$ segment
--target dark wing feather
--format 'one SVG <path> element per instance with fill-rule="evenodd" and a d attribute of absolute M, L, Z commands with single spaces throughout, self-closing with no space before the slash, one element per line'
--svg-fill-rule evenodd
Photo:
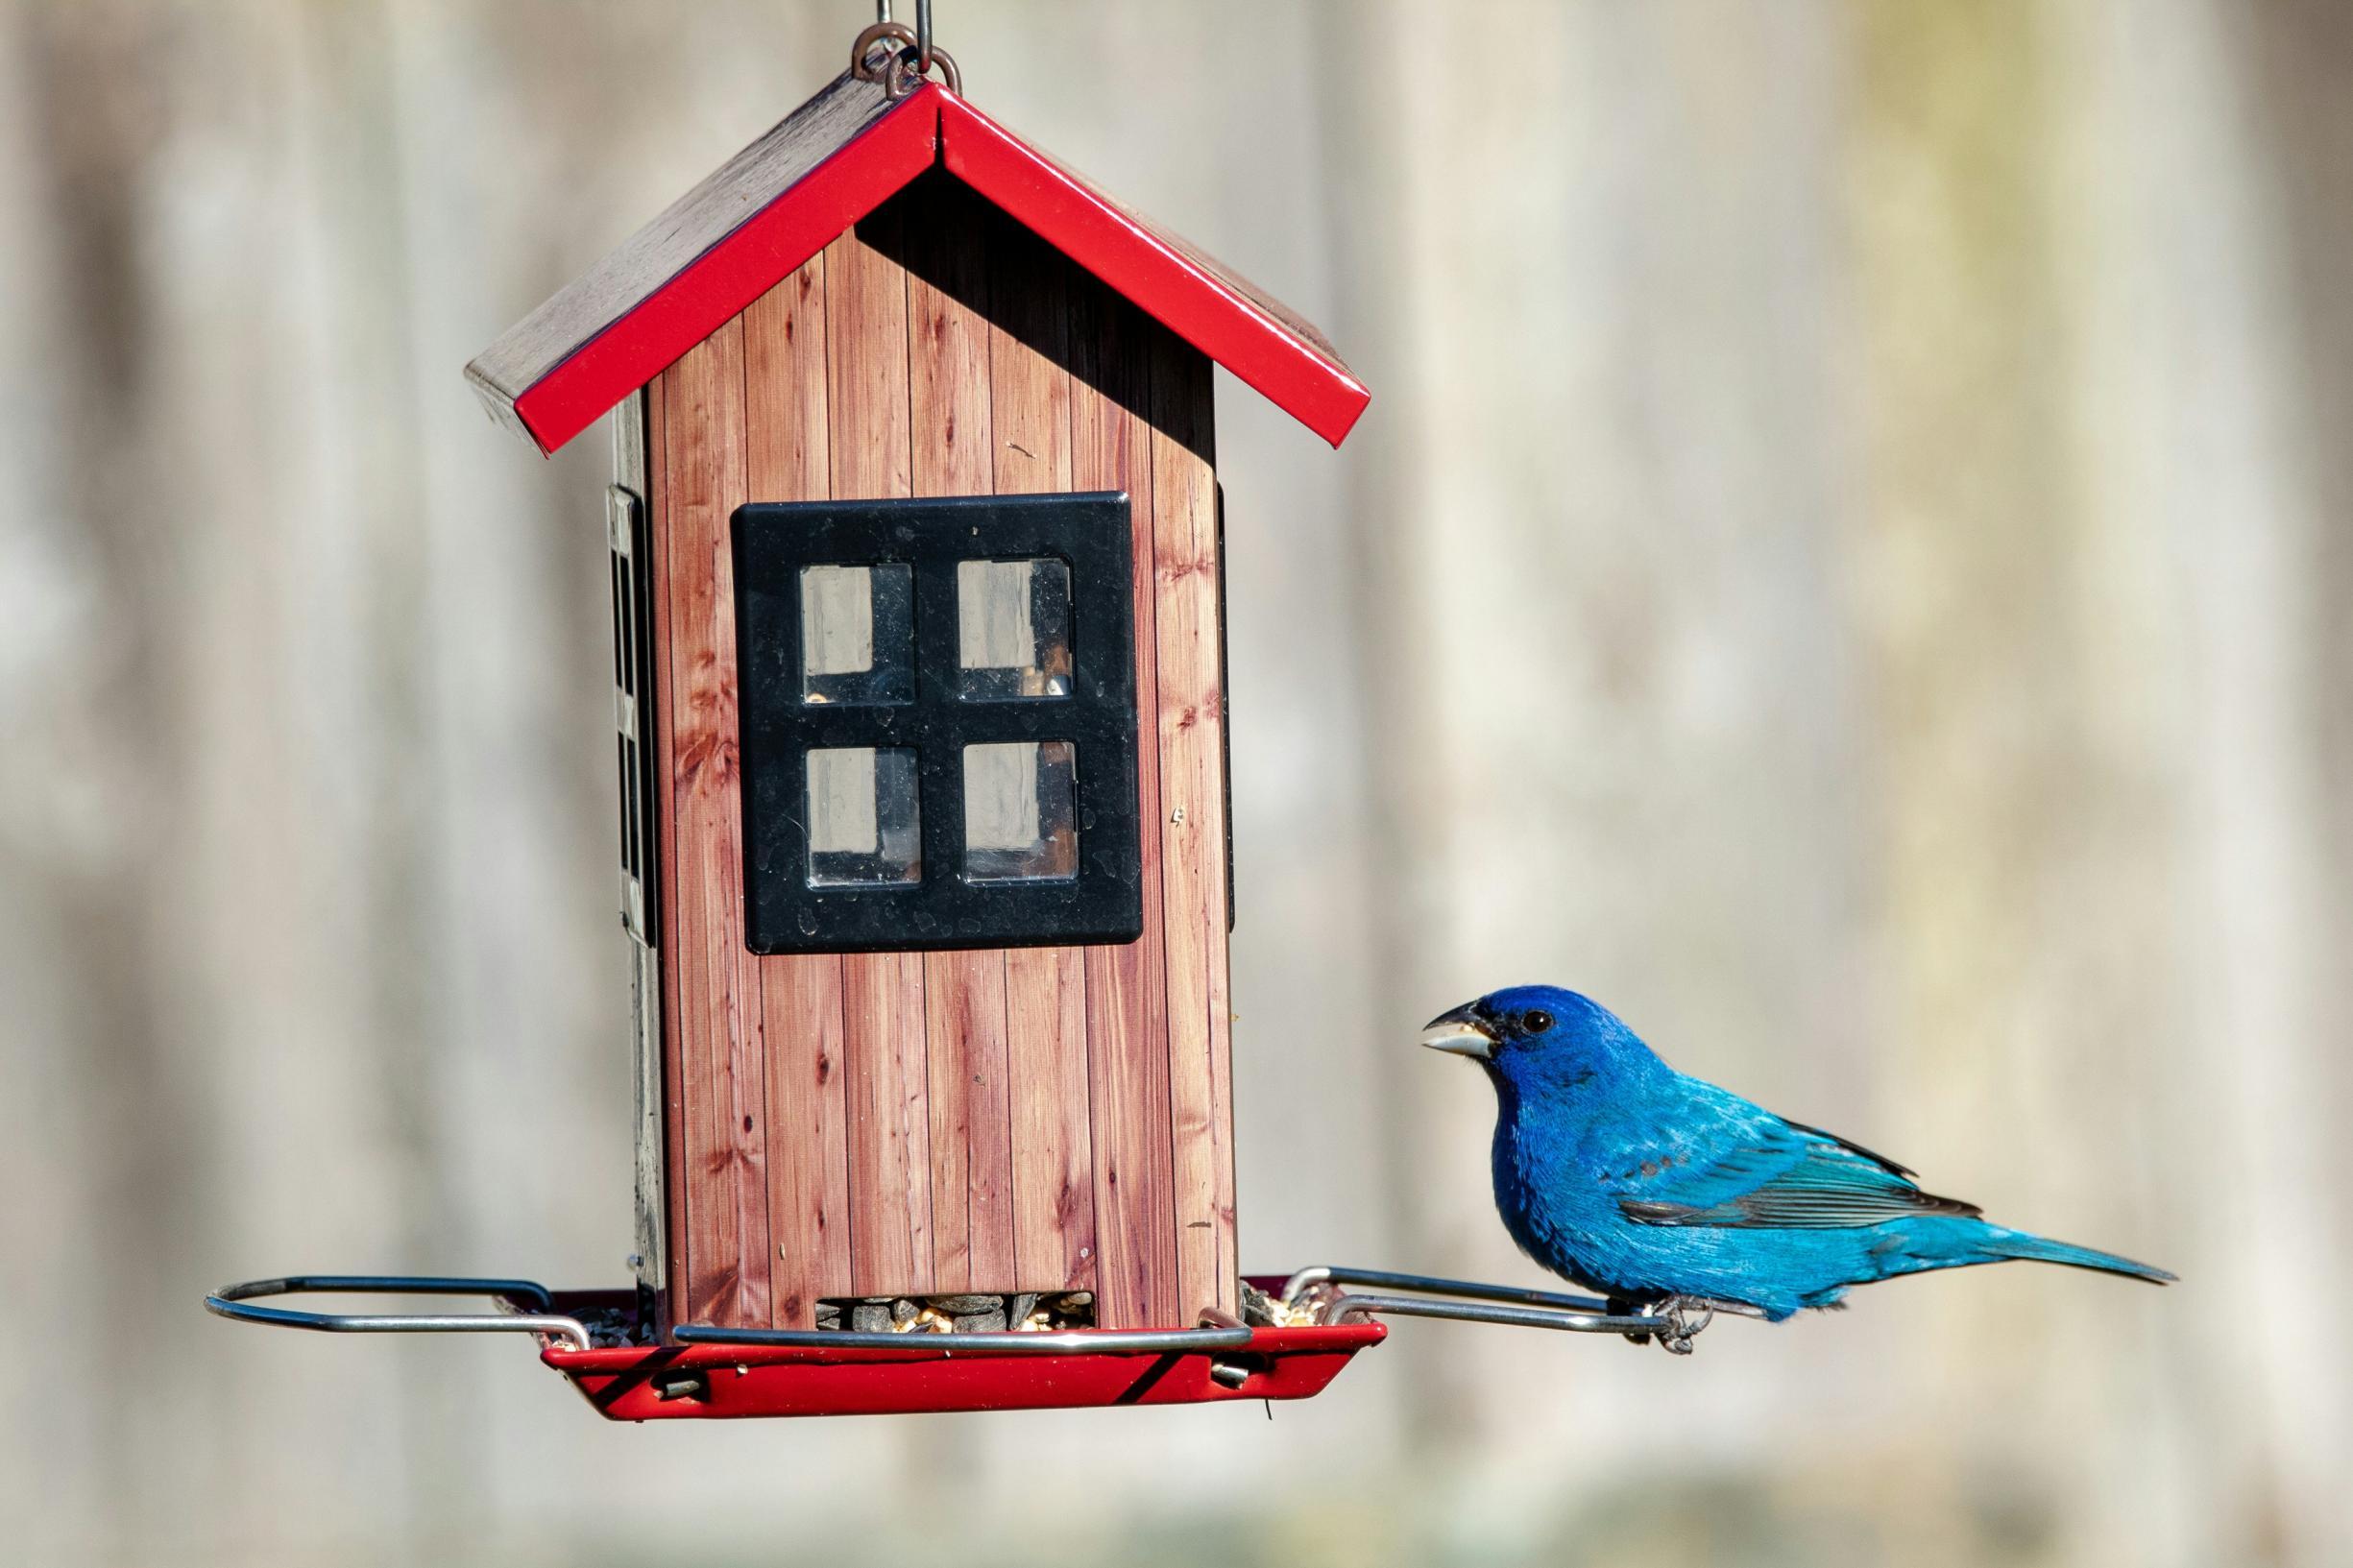
<path fill-rule="evenodd" d="M 1897 1176 L 1910 1178 L 1917 1174 L 1913 1170 L 1853 1141 L 1830 1131 L 1783 1118 L 1783 1124 L 1798 1131 L 1830 1141 L 1877 1164 Z"/>
<path fill-rule="evenodd" d="M 1681 1161 L 1619 1197 L 1619 1211 L 1634 1222 L 1664 1226 L 1839 1228 L 1866 1226 L 1919 1214 L 1974 1217 L 1980 1212 L 1976 1205 L 1921 1191 L 1904 1167 L 1848 1141 L 1814 1128 L 1775 1118 L 1752 1128 L 1743 1144 L 1712 1152 L 1710 1159 Z"/>

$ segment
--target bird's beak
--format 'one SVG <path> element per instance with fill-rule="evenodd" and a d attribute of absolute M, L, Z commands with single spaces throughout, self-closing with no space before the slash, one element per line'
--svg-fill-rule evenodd
<path fill-rule="evenodd" d="M 1490 1059 L 1498 1039 L 1494 1031 L 1476 1012 L 1477 1002 L 1463 1005 L 1437 1017 L 1426 1025 L 1419 1044 L 1434 1050 L 1461 1055 L 1483 1061 Z"/>

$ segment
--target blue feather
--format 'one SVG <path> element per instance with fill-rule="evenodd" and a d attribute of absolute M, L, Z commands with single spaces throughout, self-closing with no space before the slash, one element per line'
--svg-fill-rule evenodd
<path fill-rule="evenodd" d="M 2121 1257 L 2005 1229 L 1984 1220 L 1976 1205 L 1922 1191 L 1906 1168 L 1836 1135 L 1779 1117 L 1723 1089 L 1674 1072 L 1609 1010 L 1571 991 L 1535 985 L 1497 992 L 1434 1021 L 1430 1045 L 1480 1058 L 1499 1096 L 1492 1166 L 1499 1213 L 1515 1241 L 1541 1266 L 1616 1299 L 1649 1304 L 1679 1295 L 1748 1304 L 1778 1321 L 1802 1309 L 1835 1306 L 1850 1287 L 1914 1272 L 2018 1259 L 2058 1263 L 2166 1284 L 2173 1275 Z"/>

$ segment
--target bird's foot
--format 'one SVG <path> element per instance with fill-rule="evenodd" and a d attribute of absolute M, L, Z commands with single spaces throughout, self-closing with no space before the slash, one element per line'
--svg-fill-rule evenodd
<path fill-rule="evenodd" d="M 1716 1303 L 1701 1298 L 1676 1295 L 1648 1307 L 1647 1315 L 1663 1319 L 1663 1326 L 1657 1334 L 1658 1343 L 1670 1354 L 1684 1356 L 1693 1354 L 1695 1338 L 1710 1324 L 1718 1309 Z M 1637 1336 L 1629 1335 L 1629 1339 L 1640 1342 Z"/>

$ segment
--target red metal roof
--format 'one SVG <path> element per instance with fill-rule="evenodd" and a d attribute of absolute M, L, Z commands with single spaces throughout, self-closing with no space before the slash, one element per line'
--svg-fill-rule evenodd
<path fill-rule="evenodd" d="M 469 378 L 496 416 L 547 452 L 564 445 L 935 162 L 1337 446 L 1369 402 L 1369 394 L 1316 329 L 1223 265 L 1114 202 L 1092 184 L 1023 142 L 960 98 L 932 84 L 894 103 L 875 84 L 845 74 L 506 334 L 468 367 Z"/>

